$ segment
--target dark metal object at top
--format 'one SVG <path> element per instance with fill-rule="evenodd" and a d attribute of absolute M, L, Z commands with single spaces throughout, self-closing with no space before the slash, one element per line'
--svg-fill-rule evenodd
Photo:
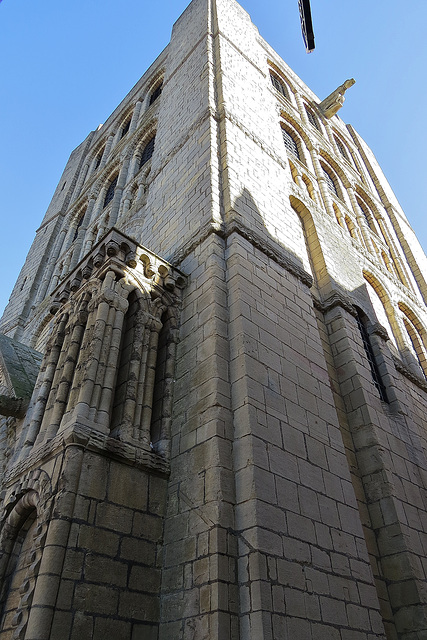
<path fill-rule="evenodd" d="M 299 7 L 301 23 L 302 33 L 307 53 L 309 53 L 315 49 L 314 34 L 311 13 L 310 0 L 299 0 Z"/>

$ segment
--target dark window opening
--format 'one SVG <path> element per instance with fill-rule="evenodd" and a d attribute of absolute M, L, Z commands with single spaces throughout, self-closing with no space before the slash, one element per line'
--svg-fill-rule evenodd
<path fill-rule="evenodd" d="M 349 158 L 346 149 L 344 145 L 339 138 L 335 138 L 335 141 L 337 145 L 339 151 L 343 158 L 349 161 Z"/>
<path fill-rule="evenodd" d="M 83 223 L 84 215 L 84 213 L 80 218 L 76 226 L 75 231 L 72 242 L 74 242 L 76 239 L 78 235 L 78 232 Z"/>
<path fill-rule="evenodd" d="M 316 119 L 312 111 L 307 108 L 306 107 L 306 111 L 308 119 L 311 125 L 315 127 L 315 128 L 319 130 L 319 127 Z"/>
<path fill-rule="evenodd" d="M 286 129 L 282 128 L 282 133 L 284 144 L 287 150 L 299 159 L 300 159 L 300 156 L 298 147 L 297 143 L 294 138 Z"/>
<path fill-rule="evenodd" d="M 150 97 L 149 102 L 149 106 L 151 106 L 157 99 L 161 94 L 162 92 L 163 83 L 160 83 L 154 90 L 151 94 Z"/>
<path fill-rule="evenodd" d="M 110 183 L 105 196 L 104 203 L 104 209 L 113 199 L 114 195 L 117 184 L 118 177 L 116 176 Z"/>
<path fill-rule="evenodd" d="M 153 136 L 148 142 L 145 146 L 142 152 L 139 168 L 141 168 L 144 164 L 150 160 L 153 154 L 154 150 L 155 140 L 155 136 Z"/>
<path fill-rule="evenodd" d="M 358 200 L 357 201 L 357 202 L 359 209 L 363 215 L 369 227 L 372 231 L 378 235 L 377 231 L 373 222 L 365 206 Z"/>
<path fill-rule="evenodd" d="M 336 184 L 332 176 L 326 168 L 322 166 L 322 168 L 327 187 L 335 196 L 339 197 L 338 191 L 336 185 Z"/>
<path fill-rule="evenodd" d="M 369 365 L 371 371 L 372 379 L 382 401 L 388 402 L 388 400 L 385 387 L 382 381 L 378 366 L 375 357 L 367 326 L 367 319 L 365 315 L 361 310 L 357 309 L 357 314 L 356 319 Z"/>
<path fill-rule="evenodd" d="M 125 123 L 123 126 L 121 133 L 121 138 L 122 138 L 128 133 L 130 126 L 131 122 L 131 118 L 129 118 Z"/>
<path fill-rule="evenodd" d="M 96 171 L 99 167 L 100 166 L 104 150 L 101 150 L 96 157 L 94 168 L 94 171 Z"/>
<path fill-rule="evenodd" d="M 286 98 L 289 99 L 288 91 L 286 86 L 277 76 L 270 72 L 270 76 L 271 82 L 274 88 L 282 95 Z"/>

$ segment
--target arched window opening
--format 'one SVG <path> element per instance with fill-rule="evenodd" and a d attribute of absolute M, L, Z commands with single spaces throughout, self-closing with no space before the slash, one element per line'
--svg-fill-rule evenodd
<path fill-rule="evenodd" d="M 356 307 L 357 314 L 356 316 L 356 320 L 369 366 L 371 373 L 372 379 L 377 390 L 381 400 L 388 403 L 388 400 L 385 386 L 382 380 L 378 365 L 375 356 L 368 329 L 368 318 L 363 312 L 363 311 Z"/>
<path fill-rule="evenodd" d="M 270 79 L 273 86 L 280 94 L 289 100 L 289 94 L 286 85 L 283 80 L 282 80 L 275 74 L 270 71 Z"/>
<path fill-rule="evenodd" d="M 110 183 L 107 190 L 104 201 L 103 207 L 105 208 L 113 199 L 116 187 L 117 186 L 118 176 L 116 176 Z"/>
<path fill-rule="evenodd" d="M 96 171 L 99 167 L 100 166 L 104 151 L 104 148 L 102 148 L 98 153 L 96 156 L 93 170 Z"/>
<path fill-rule="evenodd" d="M 357 201 L 358 207 L 365 220 L 372 232 L 378 235 L 378 232 L 375 225 L 372 214 L 369 212 L 365 204 L 360 201 L 362 200 L 357 199 Z"/>
<path fill-rule="evenodd" d="M 403 315 L 403 322 L 411 344 L 413 354 L 416 357 L 425 377 L 427 377 L 427 353 L 425 335 L 424 329 L 419 321 L 410 309 L 406 307 L 407 306 L 399 302 L 399 307 Z"/>
<path fill-rule="evenodd" d="M 319 127 L 319 125 L 315 116 L 313 112 L 307 107 L 305 107 L 306 112 L 309 123 L 318 130 L 320 130 Z"/>
<path fill-rule="evenodd" d="M 396 325 L 395 320 L 395 316 L 389 297 L 384 289 L 377 279 L 368 272 L 364 272 L 364 278 L 366 282 L 366 288 L 376 319 L 386 330 L 390 339 L 389 345 L 397 350 L 397 343 L 395 337 L 395 332 L 392 327 Z"/>
<path fill-rule="evenodd" d="M 414 326 L 410 323 L 408 319 L 404 318 L 403 321 L 408 335 L 411 343 L 413 352 L 416 357 L 425 377 L 427 373 L 427 363 L 426 354 L 421 341 Z"/>
<path fill-rule="evenodd" d="M 349 156 L 347 151 L 344 145 L 341 140 L 337 137 L 335 135 L 335 138 L 334 138 L 338 149 L 342 157 L 349 162 L 350 162 Z"/>
<path fill-rule="evenodd" d="M 331 172 L 322 165 L 321 165 L 324 176 L 326 183 L 327 186 L 330 192 L 334 194 L 337 198 L 339 195 L 335 180 Z"/>
<path fill-rule="evenodd" d="M 163 84 L 163 82 L 159 83 L 152 92 L 149 99 L 149 106 L 150 106 L 158 99 L 162 92 Z"/>
<path fill-rule="evenodd" d="M 84 212 L 79 218 L 79 219 L 76 226 L 72 241 L 73 242 L 77 239 L 78 233 L 83 223 L 84 217 Z"/>
<path fill-rule="evenodd" d="M 131 121 L 131 117 L 129 117 L 125 122 L 122 128 L 120 138 L 122 139 L 128 132 L 130 128 Z"/>
<path fill-rule="evenodd" d="M 139 167 L 139 169 L 150 160 L 152 156 L 154 151 L 155 141 L 155 136 L 153 136 L 146 144 L 142 152 Z"/>
<path fill-rule="evenodd" d="M 35 508 L 31 508 L 28 512 L 25 520 L 17 532 L 11 548 L 8 562 L 5 574 L 2 581 L 2 589 L 0 598 L 1 602 L 1 621 L 0 625 L 1 635 L 5 634 L 5 637 L 11 637 L 6 632 L 11 632 L 15 627 L 13 620 L 21 600 L 21 588 L 25 581 L 26 576 L 29 569 L 34 560 L 31 553 L 35 531 L 37 524 L 37 512 Z"/>
<path fill-rule="evenodd" d="M 292 134 L 286 129 L 282 125 L 282 134 L 285 147 L 289 152 L 295 156 L 300 160 L 300 155 L 298 146 L 297 142 Z"/>

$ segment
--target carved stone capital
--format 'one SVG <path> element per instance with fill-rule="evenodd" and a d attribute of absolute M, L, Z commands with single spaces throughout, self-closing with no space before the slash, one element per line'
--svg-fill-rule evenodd
<path fill-rule="evenodd" d="M 375 334 L 377 335 L 385 341 L 388 341 L 390 338 L 387 331 L 385 327 L 379 323 L 375 323 L 369 327 L 369 333 L 371 334 Z"/>
<path fill-rule="evenodd" d="M 339 291 L 333 291 L 326 300 L 322 301 L 318 306 L 323 311 L 321 312 L 326 313 L 336 307 L 340 307 L 355 317 L 357 314 L 356 310 L 350 298 L 349 298 Z"/>

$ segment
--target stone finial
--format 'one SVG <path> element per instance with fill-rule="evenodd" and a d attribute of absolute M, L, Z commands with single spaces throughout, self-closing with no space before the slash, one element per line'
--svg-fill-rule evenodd
<path fill-rule="evenodd" d="M 320 103 L 319 107 L 326 118 L 329 119 L 336 114 L 338 110 L 342 107 L 345 100 L 344 93 L 345 95 L 346 90 L 355 84 L 355 79 L 348 79 Z"/>

